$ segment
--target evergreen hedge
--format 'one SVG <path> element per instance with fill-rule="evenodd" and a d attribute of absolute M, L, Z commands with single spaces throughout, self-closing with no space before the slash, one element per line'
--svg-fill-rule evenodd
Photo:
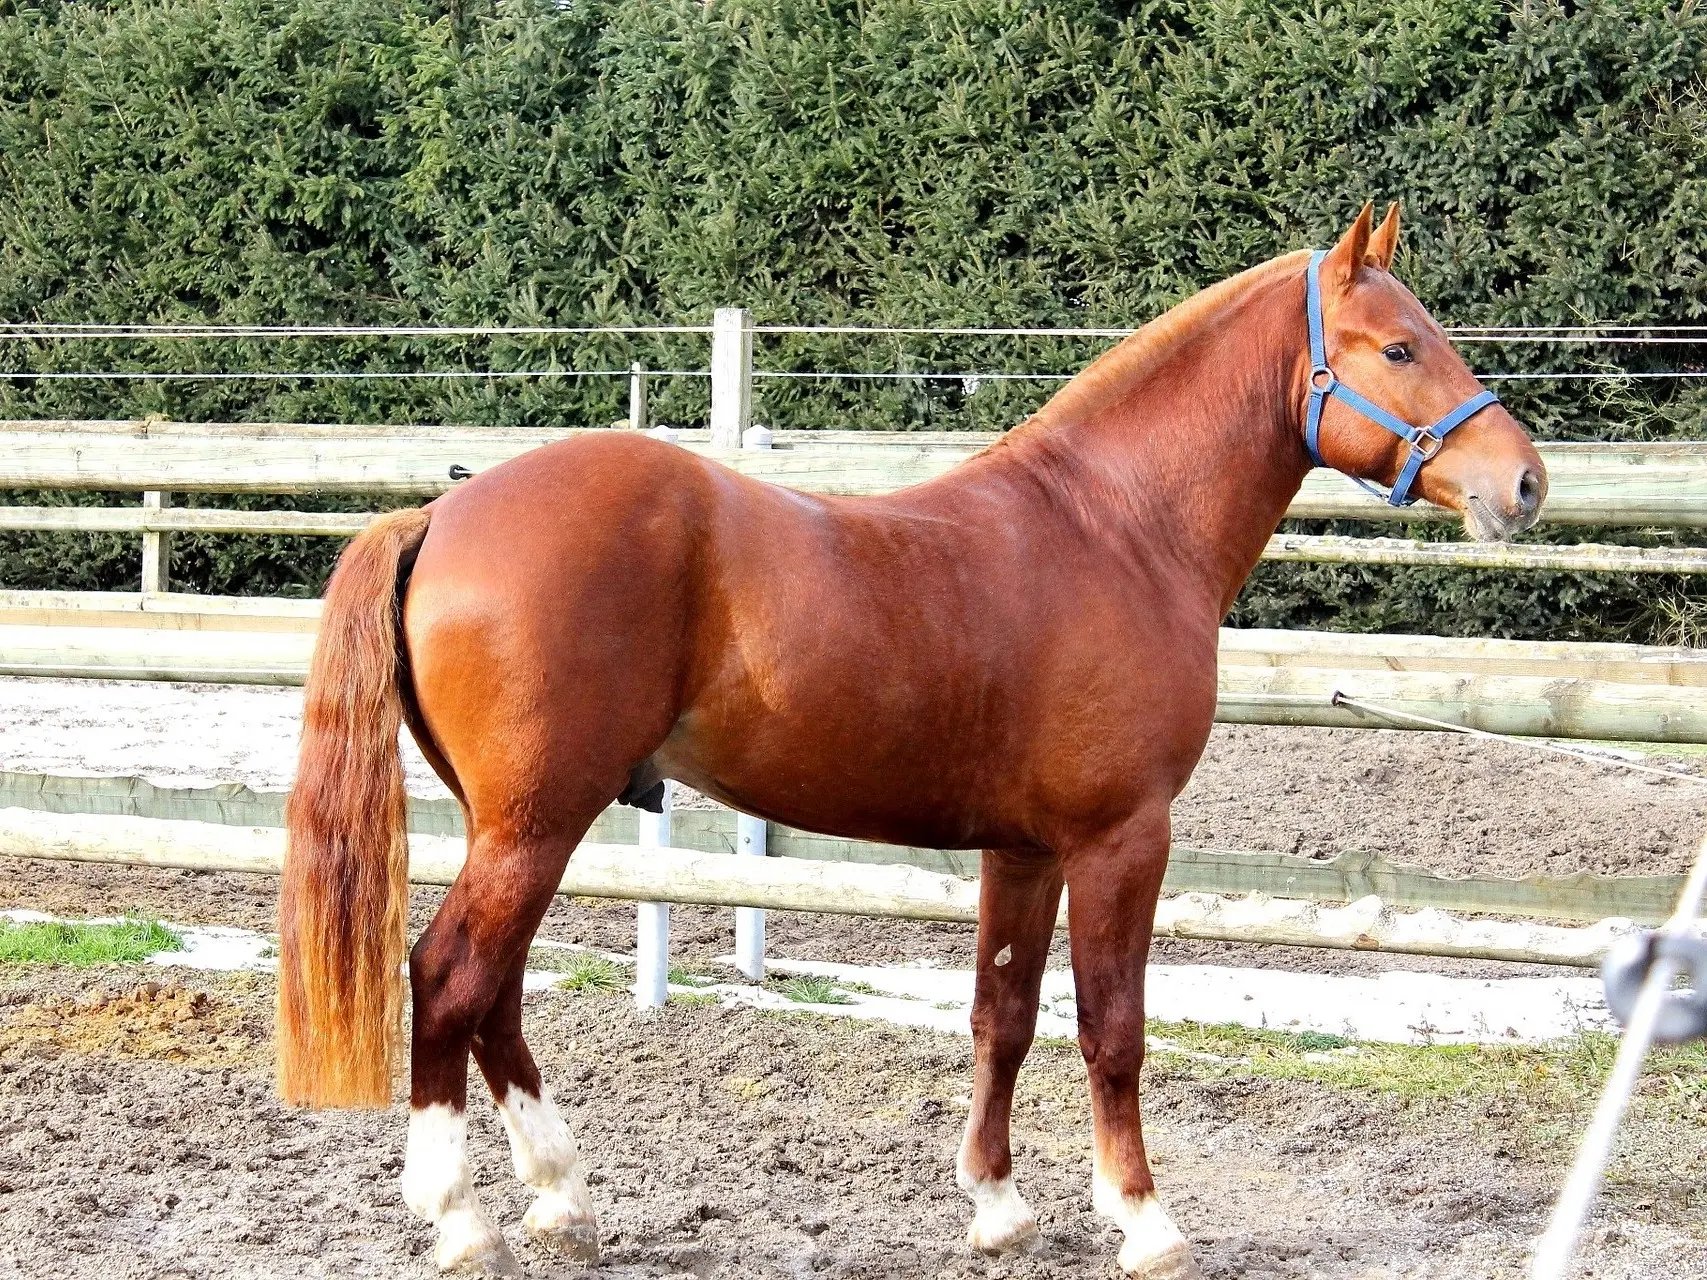
<path fill-rule="evenodd" d="M 1447 323 L 1700 322 L 1707 232 L 1707 16 L 1695 3 L 1454 0 L 1029 0 L 561 0 L 112 0 L 108 3 L 0 2 L 0 319 L 37 321 L 597 324 L 706 322 L 716 305 L 745 304 L 763 322 L 916 325 L 1134 325 L 1222 276 L 1286 249 L 1330 242 L 1366 197 L 1403 199 L 1408 230 L 1398 269 Z M 0 343 L 0 416 L 524 424 L 607 423 L 625 413 L 623 379 L 218 383 L 31 382 L 2 376 L 25 370 L 587 369 L 704 367 L 704 339 L 678 336 L 484 340 Z M 1648 639 L 1690 591 L 1662 579 L 1265 565 L 1238 608 L 1245 623 Z M 779 427 L 945 428 L 1010 426 L 1048 394 L 1049 383 L 761 381 L 755 415 Z M 1072 371 L 1101 348 L 1095 341 L 790 337 L 760 341 L 763 369 Z M 1517 416 L 1544 438 L 1707 437 L 1707 397 L 1684 382 L 1502 384 Z M 304 540 L 179 538 L 179 575 L 203 590 L 312 592 L 336 548 Z M 0 546 L 8 585 L 132 586 L 135 540 L 8 538 Z M 1696 348 L 1473 348 L 1482 370 L 1699 368 L 1704 350 Z M 661 379 L 655 407 L 667 421 L 704 420 L 704 380 Z"/>

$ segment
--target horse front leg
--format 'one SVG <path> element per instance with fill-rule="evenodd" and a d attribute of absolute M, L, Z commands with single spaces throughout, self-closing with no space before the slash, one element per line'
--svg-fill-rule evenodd
<path fill-rule="evenodd" d="M 975 997 L 971 1017 L 976 1060 L 971 1109 L 957 1161 L 956 1182 L 974 1201 L 975 1215 L 966 1240 L 981 1252 L 997 1252 L 1018 1245 L 1037 1231 L 1035 1215 L 1016 1189 L 1011 1170 L 1010 1121 L 1015 1080 L 1034 1037 L 1041 981 L 1050 948 L 1062 885 L 1061 869 L 1052 855 L 990 850 L 982 855 Z"/>
<path fill-rule="evenodd" d="M 1125 1232 L 1118 1262 L 1127 1274 L 1149 1280 L 1200 1280 L 1201 1274 L 1187 1243 L 1159 1202 L 1143 1141 L 1138 1084 L 1145 1048 L 1144 979 L 1156 905 L 1169 852 L 1169 817 L 1166 806 L 1137 816 L 1115 831 L 1063 854 L 1069 893 L 1069 924 L 1081 1047 L 1087 1065 L 1094 1125 L 1092 1206 Z"/>

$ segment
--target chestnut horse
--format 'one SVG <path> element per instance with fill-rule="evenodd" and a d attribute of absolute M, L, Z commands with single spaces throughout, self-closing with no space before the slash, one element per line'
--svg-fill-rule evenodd
<path fill-rule="evenodd" d="M 1533 523 L 1546 485 L 1541 460 L 1516 422 L 1481 390 L 1439 327 L 1391 272 L 1397 209 L 1373 232 L 1368 207 L 1325 258 L 1294 252 L 1201 292 L 1101 356 L 1022 427 L 940 479 L 879 498 L 825 498 L 767 486 L 675 446 L 619 431 L 549 445 L 485 472 L 422 509 L 383 517 L 349 546 L 330 583 L 310 678 L 281 902 L 279 1081 L 285 1099 L 316 1106 L 386 1105 L 400 1032 L 407 889 L 401 723 L 461 803 L 468 829 L 467 864 L 408 958 L 413 1001 L 411 1114 L 402 1188 L 408 1206 L 436 1225 L 439 1266 L 497 1275 L 520 1271 L 499 1229 L 478 1204 L 464 1147 L 469 1052 L 497 1098 L 520 1180 L 538 1192 L 524 1225 L 545 1242 L 596 1257 L 596 1223 L 576 1147 L 522 1038 L 521 998 L 527 946 L 580 839 L 603 808 L 674 778 L 736 809 L 802 829 L 901 844 L 983 850 L 975 1001 L 973 1098 L 956 1177 L 976 1206 L 968 1243 L 987 1252 L 1018 1244 L 1037 1227 L 1013 1180 L 1008 1125 L 1016 1076 L 1033 1036 L 1039 988 L 1065 883 L 1080 1032 L 1094 1115 L 1093 1206 L 1125 1231 L 1120 1266 L 1145 1278 L 1197 1276 L 1191 1250 L 1158 1201 L 1139 1123 L 1145 964 L 1170 841 L 1170 808 L 1203 751 L 1216 706 L 1217 629 L 1311 465 L 1311 452 L 1350 476 L 1405 486 L 1461 514 L 1477 538 L 1502 538 Z M 1411 446 L 1408 422 L 1441 429 Z"/>

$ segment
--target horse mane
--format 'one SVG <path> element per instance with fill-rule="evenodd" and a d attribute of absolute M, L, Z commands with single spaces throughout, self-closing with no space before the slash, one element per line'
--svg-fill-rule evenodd
<path fill-rule="evenodd" d="M 1052 397 L 1036 414 L 1004 436 L 998 444 L 1053 424 L 1087 418 L 1133 392 L 1151 376 L 1169 365 L 1179 345 L 1196 337 L 1231 304 L 1268 280 L 1298 270 L 1308 257 L 1308 249 L 1279 256 L 1201 290 L 1150 321 L 1098 357 Z"/>

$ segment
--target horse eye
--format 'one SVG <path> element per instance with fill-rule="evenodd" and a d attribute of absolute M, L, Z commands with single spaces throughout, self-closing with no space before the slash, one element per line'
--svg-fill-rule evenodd
<path fill-rule="evenodd" d="M 1413 356 L 1409 348 L 1405 344 L 1396 343 L 1383 347 L 1383 354 L 1386 359 L 1395 364 L 1409 363 L 1413 361 Z"/>

